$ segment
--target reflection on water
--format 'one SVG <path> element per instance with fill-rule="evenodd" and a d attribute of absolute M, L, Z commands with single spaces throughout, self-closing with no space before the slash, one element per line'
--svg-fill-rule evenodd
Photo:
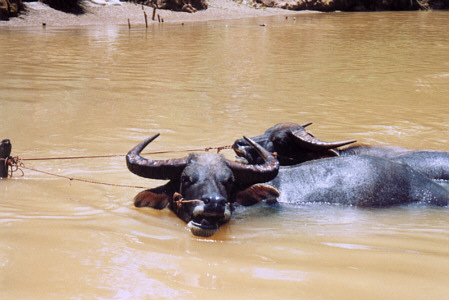
<path fill-rule="evenodd" d="M 160 132 L 161 136 L 148 147 L 147 151 L 172 150 L 227 145 L 243 135 L 254 136 L 278 122 L 315 122 L 309 129 L 322 140 L 335 141 L 355 138 L 364 143 L 396 145 L 409 148 L 449 150 L 449 76 L 447 12 L 345 13 L 299 15 L 296 19 L 281 17 L 186 24 L 165 24 L 148 28 L 106 27 L 1 29 L 0 34 L 0 138 L 11 138 L 14 154 L 25 158 L 122 154 L 151 134 Z M 448 237 L 449 211 L 445 208 L 415 206 L 378 210 L 362 210 L 350 207 L 315 205 L 238 208 L 231 222 L 212 238 L 198 239 L 190 235 L 184 223 L 167 210 L 134 209 L 131 198 L 141 189 L 90 184 L 58 178 L 26 170 L 24 176 L 1 181 L 0 226 L 0 297 L 8 299 L 62 298 L 132 299 L 165 298 L 177 299 L 220 298 L 244 298 L 345 299 L 349 298 L 442 299 L 449 293 L 446 280 L 449 274 Z M 138 178 L 126 170 L 123 156 L 109 158 L 69 160 L 25 161 L 26 166 L 67 176 L 117 184 L 155 187 L 162 182 Z M 180 157 L 186 153 L 159 154 L 158 158 Z M 234 157 L 231 151 L 223 151 L 228 158 Z"/>

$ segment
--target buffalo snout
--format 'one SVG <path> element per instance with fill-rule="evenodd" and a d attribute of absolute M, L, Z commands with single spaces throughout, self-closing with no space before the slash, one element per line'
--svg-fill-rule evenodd
<path fill-rule="evenodd" d="M 223 215 L 225 212 L 226 205 L 228 204 L 225 198 L 220 196 L 216 196 L 212 197 L 204 197 L 202 200 L 204 204 L 203 216 L 204 215 Z"/>
<path fill-rule="evenodd" d="M 230 203 L 223 197 L 216 196 L 214 197 L 204 197 L 201 201 L 197 202 L 192 214 L 193 215 L 191 221 L 187 224 L 193 234 L 197 236 L 207 237 L 211 236 L 217 232 L 219 225 L 226 223 L 230 220 L 232 212 Z"/>

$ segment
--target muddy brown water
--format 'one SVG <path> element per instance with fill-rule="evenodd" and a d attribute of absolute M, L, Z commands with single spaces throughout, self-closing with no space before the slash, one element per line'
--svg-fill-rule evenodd
<path fill-rule="evenodd" d="M 332 13 L 258 19 L 229 20 L 190 24 L 161 24 L 146 29 L 121 27 L 21 28 L 0 30 L 0 138 L 10 138 L 13 145 L 13 154 L 25 158 L 122 154 L 149 135 L 160 132 L 161 136 L 149 146 L 148 151 L 177 150 L 227 145 L 243 135 L 252 136 L 279 122 L 315 122 L 309 129 L 323 140 L 332 141 L 355 138 L 364 143 L 449 151 L 449 12 L 386 13 Z M 131 198 L 142 189 L 90 184 L 51 176 L 24 169 L 24 175 L 0 181 L 0 299 L 427 299 L 444 299 L 449 295 L 449 208 L 413 206 L 371 210 L 325 205 L 309 205 L 270 207 L 264 205 L 237 210 L 232 219 L 217 235 L 207 239 L 192 237 L 184 223 L 167 210 L 134 209 Z M 26 167 L 67 176 L 117 184 L 154 187 L 165 182 L 138 178 L 126 169 L 123 156 L 108 158 L 41 161 L 24 161 Z M 153 156 L 157 158 L 180 157 L 186 153 L 172 153 Z M 224 155 L 233 159 L 233 153 L 226 149 Z"/>

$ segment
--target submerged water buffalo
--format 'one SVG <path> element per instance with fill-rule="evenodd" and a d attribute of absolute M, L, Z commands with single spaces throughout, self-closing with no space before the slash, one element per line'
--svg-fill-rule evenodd
<path fill-rule="evenodd" d="M 293 123 L 282 123 L 274 126 L 265 131 L 265 133 L 252 139 L 264 148 L 272 153 L 276 153 L 279 161 L 282 166 L 295 165 L 306 161 L 328 157 L 341 156 L 358 156 L 365 155 L 386 158 L 399 163 L 404 163 L 432 179 L 439 180 L 449 180 L 449 152 L 424 150 L 412 150 L 398 147 L 388 146 L 374 146 L 352 145 L 341 149 L 340 147 L 357 142 L 355 140 L 351 140 L 339 142 L 324 142 L 318 139 L 306 131 L 305 127 L 309 126 L 311 123 L 300 125 Z M 260 163 L 260 157 L 249 145 L 245 140 L 241 139 L 235 141 L 233 148 L 238 156 L 245 157 L 250 164 L 255 164 Z"/>
<path fill-rule="evenodd" d="M 360 156 L 336 157 L 310 161 L 298 165 L 279 168 L 279 163 L 272 154 L 250 139 L 245 138 L 263 160 L 262 165 L 248 165 L 228 160 L 218 154 L 191 154 L 185 158 L 165 160 L 156 160 L 146 159 L 140 156 L 141 151 L 159 135 L 157 134 L 145 140 L 130 151 L 126 156 L 128 169 L 135 174 L 147 178 L 169 180 L 165 185 L 141 192 L 134 199 L 135 206 L 162 209 L 168 206 L 177 216 L 186 222 L 194 235 L 208 237 L 217 232 L 219 226 L 230 220 L 234 203 L 248 206 L 264 200 L 279 200 L 283 202 L 325 202 L 352 205 L 362 207 L 381 207 L 414 202 L 423 202 L 443 206 L 449 203 L 449 191 L 434 182 L 405 164 L 398 163 L 378 157 Z"/>
<path fill-rule="evenodd" d="M 449 191 L 408 165 L 394 160 L 374 156 L 362 155 L 350 155 L 317 159 L 290 166 L 281 166 L 277 177 L 268 183 L 280 191 L 280 195 L 276 200 L 287 203 L 296 203 L 319 202 L 367 207 L 383 207 L 418 202 L 441 206 L 447 206 L 449 201 Z M 256 158 L 254 151 L 243 151 L 239 148 L 237 154 L 251 161 Z M 413 160 L 418 159 L 419 155 L 410 157 Z M 316 140 L 316 144 L 324 143 Z M 254 139 L 260 141 L 260 136 Z M 242 146 L 241 140 L 237 145 Z M 312 136 L 309 140 L 315 140 Z"/>
<path fill-rule="evenodd" d="M 150 207 L 158 209 L 162 209 L 168 206 L 178 217 L 186 222 L 194 235 L 206 237 L 211 236 L 218 231 L 218 226 L 230 221 L 234 202 L 245 204 L 254 203 L 261 200 L 278 196 L 277 190 L 270 186 L 265 187 L 261 183 L 271 180 L 276 177 L 279 167 L 278 161 L 267 151 L 247 138 L 249 144 L 254 146 L 264 161 L 262 165 L 247 165 L 225 159 L 222 155 L 206 153 L 202 154 L 191 154 L 185 158 L 165 160 L 153 160 L 144 158 L 140 156 L 141 151 L 160 134 L 156 134 L 140 143 L 127 154 L 126 159 L 129 170 L 136 175 L 147 178 L 166 180 L 170 180 L 167 184 L 141 192 L 134 198 L 135 207 Z"/>

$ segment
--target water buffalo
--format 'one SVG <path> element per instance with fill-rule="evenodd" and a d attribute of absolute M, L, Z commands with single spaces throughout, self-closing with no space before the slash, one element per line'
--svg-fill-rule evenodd
<path fill-rule="evenodd" d="M 300 125 L 292 123 L 282 123 L 274 126 L 265 131 L 265 133 L 252 139 L 270 152 L 276 153 L 281 166 L 295 165 L 307 161 L 315 159 L 338 156 L 356 156 L 365 155 L 386 158 L 399 163 L 404 163 L 408 165 L 432 179 L 439 180 L 449 180 L 449 152 L 440 151 L 418 150 L 412 150 L 398 147 L 388 146 L 374 146 L 352 145 L 341 149 L 338 148 L 356 142 L 356 140 L 351 140 L 339 142 L 324 142 L 318 139 L 304 129 L 312 123 Z M 245 157 L 250 164 L 255 164 L 260 163 L 260 156 L 249 145 L 243 138 L 235 141 L 233 148 L 238 156 Z"/>
<path fill-rule="evenodd" d="M 126 158 L 128 169 L 133 173 L 142 177 L 170 181 L 164 185 L 141 192 L 133 199 L 136 207 L 150 207 L 158 209 L 162 209 L 168 206 L 178 217 L 186 222 L 194 235 L 206 237 L 211 236 L 218 231 L 218 227 L 230 220 L 234 202 L 246 205 L 270 198 L 276 198 L 279 194 L 275 188 L 261 184 L 275 178 L 278 172 L 279 164 L 273 155 L 247 138 L 248 143 L 256 148 L 263 161 L 263 165 L 248 165 L 228 160 L 221 155 L 208 153 L 200 154 L 191 154 L 184 158 L 165 160 L 153 160 L 144 158 L 140 156 L 141 151 L 160 134 L 156 134 L 140 143 L 127 154 Z"/>

